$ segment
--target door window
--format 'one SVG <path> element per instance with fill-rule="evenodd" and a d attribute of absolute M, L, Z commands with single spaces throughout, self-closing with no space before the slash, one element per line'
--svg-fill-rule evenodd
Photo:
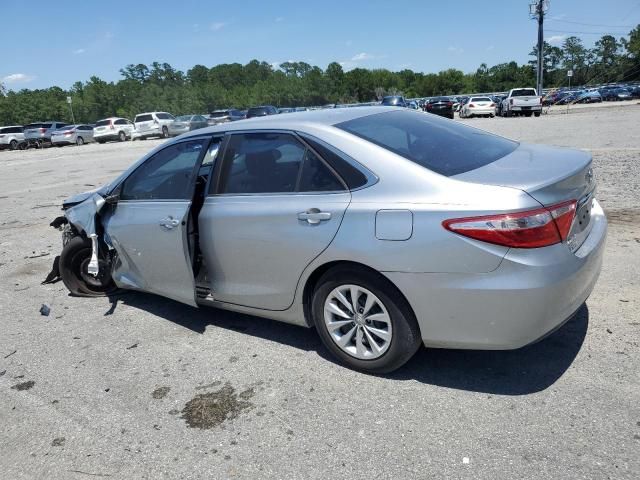
<path fill-rule="evenodd" d="M 315 153 L 307 148 L 298 191 L 303 192 L 337 191 L 344 190 L 343 185 Z"/>
<path fill-rule="evenodd" d="M 125 181 L 120 196 L 121 200 L 149 200 L 190 199 L 191 195 L 193 172 L 207 142 L 206 138 L 178 143 L 167 147 L 153 155 L 132 173 Z"/>

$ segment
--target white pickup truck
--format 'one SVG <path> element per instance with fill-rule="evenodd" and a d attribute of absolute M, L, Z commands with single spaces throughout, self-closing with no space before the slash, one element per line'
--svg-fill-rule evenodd
<path fill-rule="evenodd" d="M 532 114 L 539 118 L 542 110 L 542 103 L 541 98 L 537 93 L 535 88 L 517 88 L 510 90 L 508 95 L 502 102 L 502 116 L 509 117 L 516 115 L 523 115 L 530 117 Z"/>

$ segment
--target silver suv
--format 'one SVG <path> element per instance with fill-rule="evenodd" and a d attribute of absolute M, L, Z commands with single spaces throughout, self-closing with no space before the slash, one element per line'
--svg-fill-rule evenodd
<path fill-rule="evenodd" d="M 17 149 L 19 145 L 24 139 L 23 126 L 7 126 L 5 127 L 0 127 L 0 149 L 4 149 L 8 148 L 12 150 Z"/>
<path fill-rule="evenodd" d="M 123 142 L 130 138 L 135 127 L 131 121 L 127 119 L 119 117 L 111 117 L 97 121 L 93 130 L 93 139 L 99 143 L 103 143 L 107 141 L 116 140 Z"/>
<path fill-rule="evenodd" d="M 49 121 L 47 122 L 41 122 L 29 124 L 24 127 L 24 139 L 30 143 L 36 143 L 39 145 L 43 143 L 51 143 L 51 137 L 53 132 L 67 125 L 67 123 L 56 121 Z"/>
<path fill-rule="evenodd" d="M 152 137 L 169 138 L 169 124 L 175 122 L 175 117 L 167 112 L 150 112 L 136 115 L 134 122 L 135 130 L 132 135 L 132 140 L 137 139 L 142 139 Z"/>

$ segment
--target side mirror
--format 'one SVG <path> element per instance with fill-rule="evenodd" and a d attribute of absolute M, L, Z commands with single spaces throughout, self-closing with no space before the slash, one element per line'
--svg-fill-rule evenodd
<path fill-rule="evenodd" d="M 105 197 L 105 203 L 110 205 L 114 205 L 117 204 L 120 199 L 120 195 L 122 187 L 122 183 L 111 192 L 112 193 Z"/>

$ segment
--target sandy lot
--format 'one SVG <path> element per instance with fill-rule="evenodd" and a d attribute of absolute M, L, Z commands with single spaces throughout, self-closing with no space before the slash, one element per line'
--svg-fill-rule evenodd
<path fill-rule="evenodd" d="M 593 153 L 600 200 L 609 215 L 610 227 L 603 272 L 593 294 L 575 319 L 541 343 L 508 353 L 422 349 L 408 365 L 390 376 L 376 377 L 353 372 L 333 363 L 312 330 L 212 309 L 196 309 L 154 296 L 131 292 L 112 304 L 106 299 L 70 298 L 62 284 L 40 285 L 60 247 L 59 233 L 47 225 L 58 213 L 62 198 L 94 187 L 113 177 L 159 141 L 0 153 L 0 479 L 39 478 L 303 478 L 638 478 L 640 467 L 640 128 L 640 105 L 592 109 L 577 109 L 569 115 L 555 113 L 538 118 L 472 119 L 464 122 L 522 141 L 554 144 L 586 149 Z M 52 307 L 49 317 L 38 313 L 43 302 Z"/>

